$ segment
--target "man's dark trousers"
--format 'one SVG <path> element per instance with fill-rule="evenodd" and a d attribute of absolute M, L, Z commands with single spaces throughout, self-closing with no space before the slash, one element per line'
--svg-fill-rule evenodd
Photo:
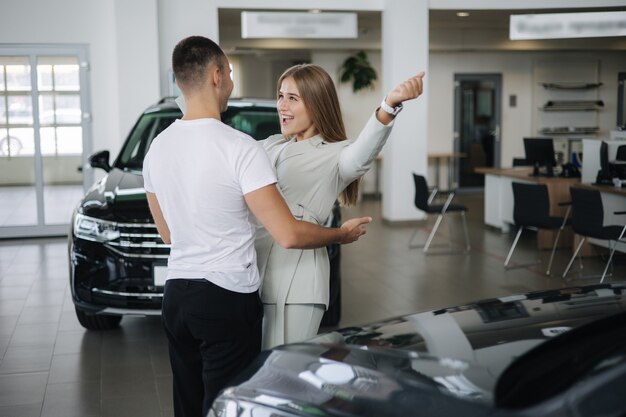
<path fill-rule="evenodd" d="M 174 412 L 176 417 L 205 417 L 213 401 L 217 395 L 237 373 L 243 370 L 260 352 L 261 342 L 263 308 L 257 291 L 250 293 L 240 293 L 227 290 L 206 280 L 188 279 L 171 279 L 166 282 L 162 311 L 162 321 L 168 338 L 170 359 L 173 375 Z"/>

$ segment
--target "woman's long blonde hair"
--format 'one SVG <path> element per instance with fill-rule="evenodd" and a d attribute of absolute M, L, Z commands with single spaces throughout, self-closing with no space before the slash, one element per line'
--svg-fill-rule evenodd
<path fill-rule="evenodd" d="M 312 122 L 323 139 L 329 142 L 339 142 L 347 139 L 338 98 L 334 83 L 327 72 L 319 66 L 312 64 L 300 64 L 288 68 L 279 78 L 277 84 L 277 94 L 279 93 L 283 80 L 287 78 L 292 78 L 296 84 L 301 98 Z M 339 201 L 344 205 L 354 205 L 358 199 L 359 178 L 348 185 L 339 196 Z"/>

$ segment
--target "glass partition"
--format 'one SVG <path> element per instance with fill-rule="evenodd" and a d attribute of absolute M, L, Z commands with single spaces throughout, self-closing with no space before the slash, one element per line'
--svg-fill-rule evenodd
<path fill-rule="evenodd" d="M 84 117 L 88 97 L 80 84 L 86 82 L 86 48 L 80 46 L 62 47 L 51 45 L 36 46 L 0 46 L 0 237 L 42 236 L 63 234 L 67 232 L 73 209 L 84 193 L 85 183 L 81 168 L 84 163 L 84 143 L 90 143 L 86 139 L 85 126 L 90 127 L 90 119 Z"/>

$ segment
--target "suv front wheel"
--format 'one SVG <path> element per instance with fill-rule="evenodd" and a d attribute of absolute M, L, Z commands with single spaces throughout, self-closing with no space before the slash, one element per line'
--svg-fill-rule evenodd
<path fill-rule="evenodd" d="M 118 327 L 123 316 L 105 315 L 97 315 L 89 313 L 79 309 L 80 308 L 75 308 L 77 317 L 79 321 L 82 326 L 89 330 L 108 330 L 113 329 Z"/>

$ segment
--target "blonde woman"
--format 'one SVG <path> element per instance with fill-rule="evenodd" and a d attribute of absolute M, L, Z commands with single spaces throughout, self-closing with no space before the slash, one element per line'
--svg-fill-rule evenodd
<path fill-rule="evenodd" d="M 317 65 L 305 64 L 291 67 L 284 72 L 277 82 L 277 107 L 280 119 L 281 133 L 261 141 L 276 171 L 279 189 L 296 218 L 320 224 L 329 216 L 337 197 L 343 205 L 354 205 L 358 195 L 359 179 L 366 173 L 386 142 L 395 118 L 405 101 L 417 98 L 422 93 L 424 72 L 422 72 L 400 84 L 390 91 L 371 117 L 356 140 L 347 140 L 335 86 L 327 72 Z M 263 349 L 286 343 L 301 341 L 316 335 L 323 315 L 329 301 L 329 261 L 326 248 L 306 250 L 285 249 L 276 244 L 264 229 L 258 229 L 255 243 L 259 268 L 263 280 L 261 296 L 264 306 Z"/>

